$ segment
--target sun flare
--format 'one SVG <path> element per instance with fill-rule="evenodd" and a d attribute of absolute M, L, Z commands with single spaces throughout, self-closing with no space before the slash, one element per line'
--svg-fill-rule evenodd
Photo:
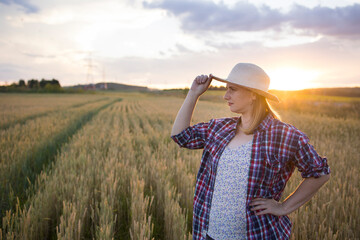
<path fill-rule="evenodd" d="M 269 72 L 269 74 L 271 81 L 269 89 L 286 90 L 297 90 L 314 87 L 315 85 L 314 81 L 317 79 L 320 74 L 319 72 L 311 70 L 307 70 L 294 68 L 279 68 Z"/>

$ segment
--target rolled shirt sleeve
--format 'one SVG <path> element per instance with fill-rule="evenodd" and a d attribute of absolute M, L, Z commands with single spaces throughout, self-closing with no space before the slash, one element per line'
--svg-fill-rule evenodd
<path fill-rule="evenodd" d="M 178 134 L 170 136 L 180 147 L 182 147 L 190 149 L 200 149 L 204 148 L 206 140 L 207 140 L 208 136 L 208 129 L 209 123 L 207 122 L 202 122 L 195 125 L 191 126 L 188 127 Z"/>
<path fill-rule="evenodd" d="M 309 143 L 309 139 L 305 136 L 301 136 L 299 139 L 299 148 L 295 155 L 295 164 L 298 169 L 301 173 L 301 177 L 306 178 L 313 177 L 317 178 L 323 175 L 326 175 L 330 173 L 330 169 L 327 163 L 327 158 L 320 157 L 318 153 L 315 150 L 313 146 Z"/>

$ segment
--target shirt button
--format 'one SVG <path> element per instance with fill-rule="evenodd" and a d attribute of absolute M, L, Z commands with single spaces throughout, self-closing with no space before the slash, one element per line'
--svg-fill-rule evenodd
<path fill-rule="evenodd" d="M 208 231 L 204 230 L 202 231 L 202 235 L 206 236 L 207 232 Z"/>

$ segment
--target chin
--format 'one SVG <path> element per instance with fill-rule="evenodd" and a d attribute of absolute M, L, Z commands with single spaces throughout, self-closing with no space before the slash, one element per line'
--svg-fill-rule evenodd
<path fill-rule="evenodd" d="M 231 112 L 238 114 L 241 114 L 245 111 L 243 109 L 235 108 L 234 106 L 230 106 L 230 108 L 229 108 Z"/>
<path fill-rule="evenodd" d="M 238 113 L 237 114 L 241 113 L 239 110 L 234 108 L 230 107 L 230 111 L 234 113 Z"/>

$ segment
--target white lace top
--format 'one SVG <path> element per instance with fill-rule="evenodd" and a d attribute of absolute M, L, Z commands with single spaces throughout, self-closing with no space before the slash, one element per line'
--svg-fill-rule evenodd
<path fill-rule="evenodd" d="M 215 183 L 210 213 L 208 235 L 214 239 L 247 239 L 246 224 L 246 198 L 248 179 L 248 174 L 251 157 L 252 140 L 247 143 L 239 146 L 233 149 L 226 147 L 220 158 L 217 170 Z"/>

